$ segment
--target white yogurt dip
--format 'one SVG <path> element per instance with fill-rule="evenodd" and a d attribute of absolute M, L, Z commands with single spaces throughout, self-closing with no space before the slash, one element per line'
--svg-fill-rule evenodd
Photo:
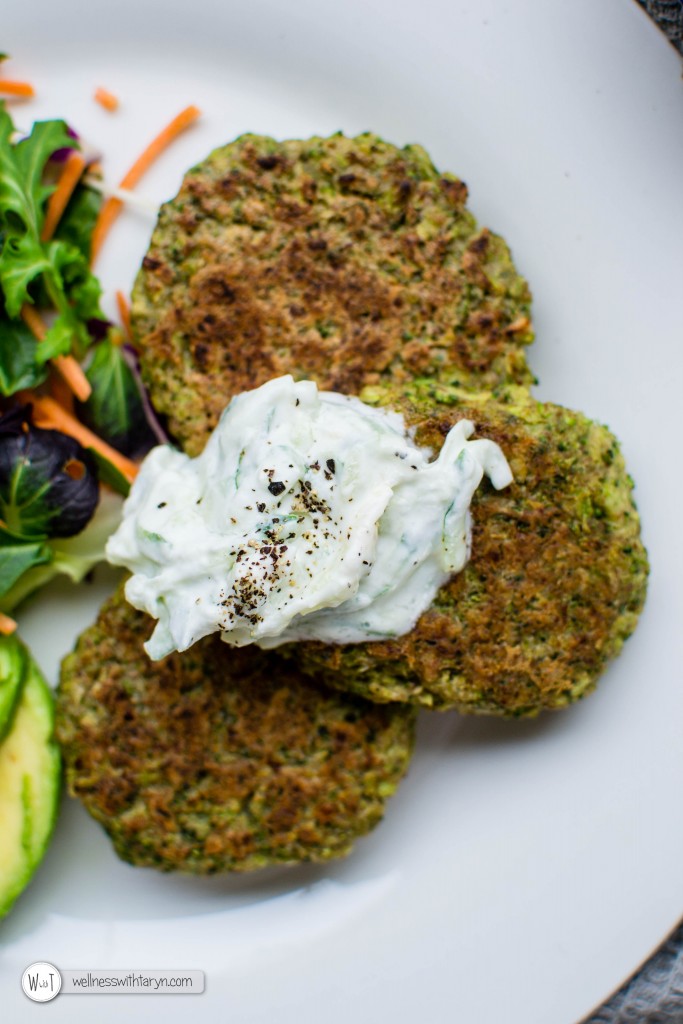
<path fill-rule="evenodd" d="M 159 620 L 145 649 L 154 660 L 185 649 L 216 630 L 224 641 L 237 646 L 255 643 L 267 649 L 294 640 L 317 639 L 331 644 L 390 638 L 408 632 L 451 574 L 461 571 L 470 555 L 470 500 L 485 473 L 498 490 L 513 480 L 502 450 L 492 440 L 468 440 L 475 428 L 469 420 L 460 420 L 449 433 L 437 458 L 413 442 L 400 414 L 370 407 L 355 398 L 317 390 L 315 383 L 284 376 L 231 400 L 201 455 L 194 459 L 166 445 L 150 451 L 124 505 L 123 523 L 107 544 L 108 560 L 133 572 L 125 587 L 128 602 Z"/>

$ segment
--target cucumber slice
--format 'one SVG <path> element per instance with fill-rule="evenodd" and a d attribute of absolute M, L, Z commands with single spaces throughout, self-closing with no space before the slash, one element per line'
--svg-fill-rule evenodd
<path fill-rule="evenodd" d="M 0 641 L 0 740 L 1 742 L 9 731 L 25 677 L 27 662 L 26 650 L 14 636 L 1 636 Z"/>
<path fill-rule="evenodd" d="M 53 740 L 54 706 L 52 694 L 34 663 L 25 654 L 27 663 L 26 677 L 10 730 L 0 748 L 0 917 L 5 915 L 33 875 L 47 847 L 54 825 L 59 802 L 61 773 L 59 749 Z"/>

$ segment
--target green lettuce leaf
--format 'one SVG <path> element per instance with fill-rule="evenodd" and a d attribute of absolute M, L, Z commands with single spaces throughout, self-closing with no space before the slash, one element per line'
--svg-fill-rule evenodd
<path fill-rule="evenodd" d="M 116 466 L 97 450 L 92 447 L 86 450 L 94 459 L 97 465 L 99 480 L 105 484 L 123 497 L 127 497 L 130 491 L 130 484 L 127 479 Z"/>
<path fill-rule="evenodd" d="M 65 355 L 70 352 L 73 335 L 73 330 L 67 317 L 58 317 L 52 323 L 36 351 L 36 361 L 39 366 L 44 365 L 50 360 L 60 355 Z"/>
<path fill-rule="evenodd" d="M 34 388 L 46 379 L 47 371 L 38 359 L 38 343 L 23 321 L 13 321 L 0 313 L 0 395 L 9 396 L 22 389 Z"/>
<path fill-rule="evenodd" d="M 6 594 L 26 571 L 34 567 L 48 562 L 52 557 L 45 544 L 39 541 L 27 542 L 23 539 L 14 537 L 10 532 L 0 526 L 0 597 Z"/>
<path fill-rule="evenodd" d="M 0 258 L 0 283 L 4 294 L 6 311 L 11 318 L 17 319 L 25 302 L 31 301 L 29 287 L 36 278 L 51 271 L 51 265 L 40 243 L 29 234 L 15 234 L 5 231 L 5 240 Z"/>
<path fill-rule="evenodd" d="M 0 109 L 0 211 L 9 231 L 21 234 L 26 233 L 39 240 L 44 218 L 43 205 L 55 187 L 43 183 L 43 172 L 48 159 L 55 150 L 75 144 L 68 134 L 65 122 L 56 120 L 35 123 L 29 136 L 16 144 L 11 143 L 15 129 L 11 119 L 3 105 Z"/>
<path fill-rule="evenodd" d="M 157 442 L 147 420 L 137 380 L 125 357 L 123 350 L 111 334 L 94 348 L 91 360 L 86 369 L 86 375 L 92 387 L 92 393 L 89 399 L 79 407 L 79 416 L 86 425 L 116 449 L 129 457 L 134 457 L 147 451 Z"/>
<path fill-rule="evenodd" d="M 43 181 L 45 165 L 54 150 L 74 145 L 63 121 L 35 122 L 29 136 L 17 143 L 13 143 L 14 127 L 4 105 L 0 103 L 0 281 L 6 312 L 10 319 L 18 319 L 23 304 L 39 302 L 53 307 L 57 314 L 45 340 L 36 350 L 36 363 L 73 351 L 81 359 L 91 342 L 85 321 L 102 316 L 99 306 L 100 292 L 99 283 L 90 270 L 82 232 L 91 231 L 94 221 L 89 213 L 88 230 L 84 225 L 77 234 L 72 220 L 64 234 L 46 243 L 40 241 L 45 204 L 55 186 Z"/>
<path fill-rule="evenodd" d="M 108 538 L 118 526 L 121 520 L 122 498 L 118 495 L 104 491 L 94 516 L 86 528 L 77 536 L 57 541 L 47 541 L 45 547 L 49 554 L 49 562 L 28 568 L 0 598 L 0 611 L 9 613 L 31 594 L 59 575 L 65 576 L 75 583 L 79 583 L 98 563 L 105 560 L 105 546 Z"/>
<path fill-rule="evenodd" d="M 101 194 L 88 186 L 81 185 L 76 189 L 67 206 L 58 225 L 55 235 L 56 239 L 66 242 L 78 249 L 86 260 L 90 261 L 92 233 L 103 201 Z"/>

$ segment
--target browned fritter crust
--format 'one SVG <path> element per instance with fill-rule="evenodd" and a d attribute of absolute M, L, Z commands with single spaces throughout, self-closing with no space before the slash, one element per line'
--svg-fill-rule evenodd
<path fill-rule="evenodd" d="M 322 861 L 348 853 L 355 839 L 369 831 L 382 817 L 384 805 L 407 768 L 413 744 L 414 712 L 397 706 L 381 706 L 313 684 L 281 660 L 252 648 L 236 651 L 212 636 L 185 653 L 152 663 L 142 648 L 150 627 L 149 619 L 126 604 L 121 591 L 104 606 L 96 623 L 81 636 L 74 652 L 64 660 L 57 700 L 57 737 L 62 746 L 68 789 L 108 831 L 120 856 L 133 864 L 201 874 L 232 870 L 250 870 L 273 862 Z"/>
<path fill-rule="evenodd" d="M 478 225 L 466 208 L 467 186 L 449 174 L 439 174 L 419 145 L 397 149 L 369 133 L 350 139 L 341 135 L 287 143 L 249 134 L 216 151 L 187 174 L 177 197 L 163 207 L 134 289 L 131 314 L 143 375 L 156 409 L 167 418 L 170 431 L 188 453 L 198 454 L 230 397 L 284 373 L 316 380 L 320 387 L 355 395 L 367 384 L 398 383 L 424 374 L 454 384 L 494 387 L 502 383 L 528 384 L 532 381 L 523 350 L 532 341 L 529 286 L 516 272 L 504 240 Z"/>
<path fill-rule="evenodd" d="M 411 701 L 430 707 L 513 716 L 532 715 L 542 709 L 564 707 L 591 690 L 608 660 L 616 655 L 635 627 L 645 596 L 648 567 L 631 486 L 616 438 L 604 427 L 571 410 L 534 401 L 522 388 L 511 389 L 496 402 L 484 393 L 472 394 L 418 382 L 394 395 L 366 392 L 362 397 L 401 409 L 417 430 L 416 441 L 438 451 L 453 424 L 464 417 L 474 421 L 477 436 L 496 440 L 508 458 L 515 482 L 498 493 L 485 481 L 473 501 L 473 554 L 466 568 L 442 588 L 433 604 L 409 634 L 386 642 L 338 646 L 308 643 L 282 648 L 299 666 L 332 684 L 380 701 Z"/>

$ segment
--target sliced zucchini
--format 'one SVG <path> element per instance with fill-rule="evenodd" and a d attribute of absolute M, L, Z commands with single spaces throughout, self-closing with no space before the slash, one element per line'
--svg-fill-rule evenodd
<path fill-rule="evenodd" d="M 9 731 L 25 678 L 28 658 L 24 646 L 12 635 L 0 637 L 0 740 L 1 742 Z"/>
<path fill-rule="evenodd" d="M 59 802 L 61 772 L 59 750 L 53 739 L 54 707 L 52 694 L 34 663 L 26 654 L 27 669 L 25 681 L 10 729 L 0 747 L 0 918 L 6 914 L 32 877 L 45 852 L 54 827 Z"/>

